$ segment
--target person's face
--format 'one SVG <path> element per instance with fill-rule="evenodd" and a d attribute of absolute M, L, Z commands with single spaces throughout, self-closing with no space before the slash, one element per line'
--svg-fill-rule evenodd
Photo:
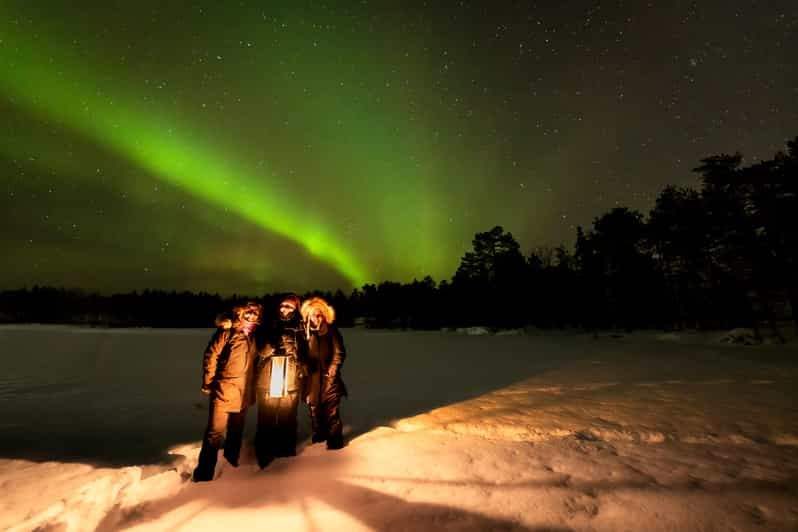
<path fill-rule="evenodd" d="M 285 320 L 291 318 L 294 314 L 296 310 L 296 306 L 293 302 L 289 300 L 290 301 L 284 301 L 280 303 L 279 309 L 279 313 L 281 318 Z"/>
<path fill-rule="evenodd" d="M 242 316 L 245 321 L 250 322 L 257 322 L 260 316 L 260 314 L 257 309 L 247 309 Z"/>
<path fill-rule="evenodd" d="M 308 319 L 312 328 L 317 329 L 319 328 L 324 320 L 324 316 L 320 309 L 313 309 L 309 315 Z"/>

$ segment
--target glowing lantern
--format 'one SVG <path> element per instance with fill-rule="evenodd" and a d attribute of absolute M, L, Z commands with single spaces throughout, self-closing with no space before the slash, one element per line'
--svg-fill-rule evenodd
<path fill-rule="evenodd" d="M 287 356 L 272 356 L 271 359 L 270 385 L 269 392 L 270 397 L 284 397 L 287 395 L 291 373 L 289 370 L 290 364 Z"/>

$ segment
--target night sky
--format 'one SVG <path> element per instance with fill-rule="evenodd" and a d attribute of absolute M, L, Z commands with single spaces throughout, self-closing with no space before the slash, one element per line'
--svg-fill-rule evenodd
<path fill-rule="evenodd" d="M 430 274 L 437 281 L 451 277 L 475 234 L 499 225 L 512 232 L 526 253 L 537 246 L 574 245 L 576 225 L 589 227 L 593 219 L 619 204 L 648 213 L 665 184 L 699 185 L 692 169 L 707 155 L 742 151 L 746 164 L 770 157 L 798 132 L 798 1 L 546 2 L 395 2 L 139 1 L 93 2 L 21 0 L 0 3 L 0 173 L 3 185 L 0 197 L 0 289 L 50 285 L 108 293 L 148 288 L 255 294 L 281 290 L 344 289 L 384 280 L 407 282 Z"/>

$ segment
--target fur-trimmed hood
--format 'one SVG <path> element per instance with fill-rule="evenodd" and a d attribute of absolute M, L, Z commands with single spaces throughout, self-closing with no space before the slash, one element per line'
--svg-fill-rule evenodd
<path fill-rule="evenodd" d="M 300 312 L 304 321 L 308 323 L 310 314 L 313 309 L 317 309 L 321 310 L 327 324 L 332 324 L 335 320 L 335 309 L 323 299 L 319 297 L 314 297 L 307 300 L 302 303 Z"/>
<path fill-rule="evenodd" d="M 263 308 L 261 304 L 254 302 L 248 302 L 248 303 L 234 307 L 232 310 L 224 312 L 218 315 L 215 320 L 216 327 L 227 329 L 240 326 L 242 320 L 243 314 L 248 311 L 257 311 L 259 318 L 255 323 L 261 323 L 263 315 Z"/>

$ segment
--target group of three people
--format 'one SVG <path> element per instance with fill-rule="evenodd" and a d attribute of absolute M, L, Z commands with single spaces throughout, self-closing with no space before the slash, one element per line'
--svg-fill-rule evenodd
<path fill-rule="evenodd" d="M 294 294 L 287 294 L 281 298 L 275 319 L 264 321 L 262 305 L 253 302 L 234 308 L 231 318 L 217 320 L 217 328 L 204 353 L 202 391 L 210 396 L 208 421 L 193 481 L 212 481 L 220 448 L 228 463 L 238 466 L 243 434 L 244 422 L 248 408 L 257 402 L 257 426 L 255 438 L 255 451 L 260 468 L 265 468 L 275 457 L 295 456 L 297 439 L 297 411 L 300 398 L 309 405 L 313 443 L 326 441 L 327 449 L 340 449 L 343 445 L 342 425 L 339 412 L 341 397 L 348 395 L 341 376 L 341 368 L 346 355 L 342 337 L 335 324 L 334 308 L 320 297 L 310 298 L 300 305 L 300 298 Z"/>

